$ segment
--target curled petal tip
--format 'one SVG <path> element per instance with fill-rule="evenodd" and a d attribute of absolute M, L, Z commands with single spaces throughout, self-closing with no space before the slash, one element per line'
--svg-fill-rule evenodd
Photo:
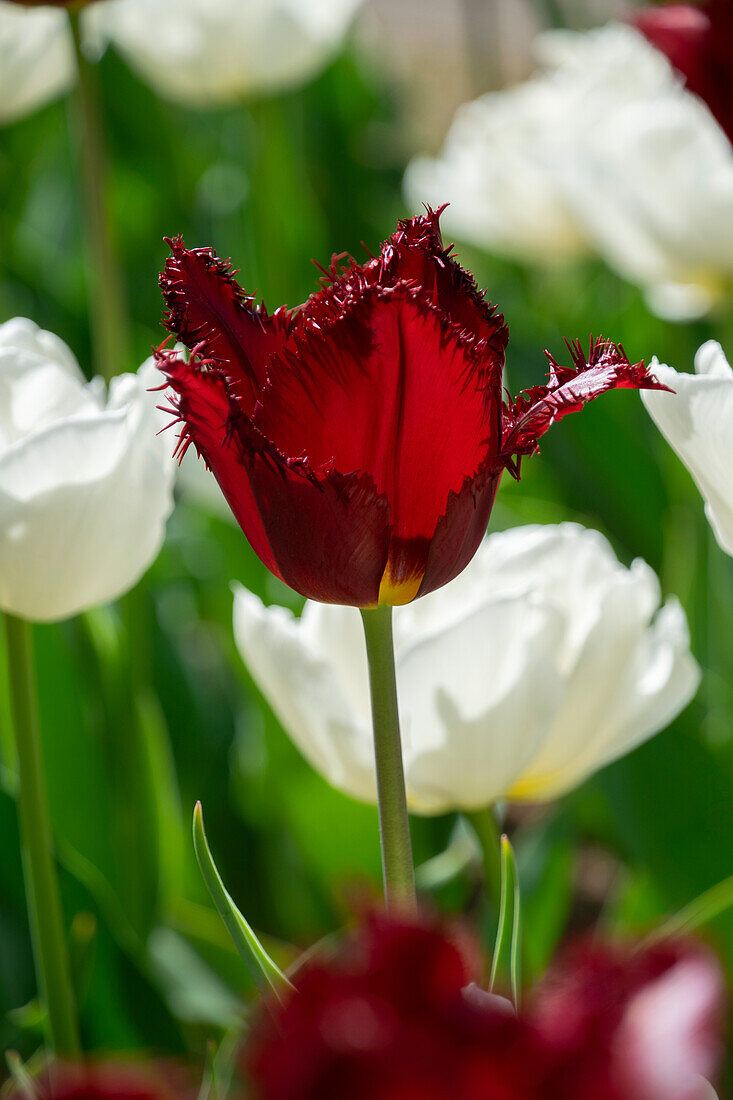
<path fill-rule="evenodd" d="M 510 399 L 505 403 L 503 413 L 503 458 L 508 468 L 512 469 L 511 463 L 522 454 L 530 454 L 538 449 L 538 440 L 553 423 L 570 413 L 579 411 L 588 403 L 607 391 L 620 388 L 639 389 L 669 389 L 656 380 L 642 361 L 631 364 L 622 346 L 602 337 L 591 337 L 587 355 L 579 340 L 566 341 L 572 362 L 572 367 L 561 366 L 550 352 L 546 352 L 550 365 L 548 385 L 534 387 L 522 392 L 514 401 Z"/>

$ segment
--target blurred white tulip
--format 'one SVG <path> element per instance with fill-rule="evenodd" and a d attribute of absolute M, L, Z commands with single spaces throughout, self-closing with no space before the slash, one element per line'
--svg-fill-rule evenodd
<path fill-rule="evenodd" d="M 644 288 L 651 308 L 662 316 L 679 319 L 703 314 L 717 301 L 733 272 L 733 146 L 703 101 L 686 90 L 665 56 L 629 25 L 613 24 L 588 32 L 549 31 L 535 41 L 542 68 L 530 82 L 485 96 L 460 108 L 438 159 L 417 158 L 408 168 L 405 184 L 409 204 L 451 202 L 442 220 L 446 231 L 463 239 L 532 262 L 566 258 L 587 248 L 597 251 L 622 276 Z"/>
<path fill-rule="evenodd" d="M 698 351 L 695 358 L 695 374 L 678 372 L 669 366 L 653 361 L 650 368 L 658 379 L 675 392 L 660 391 L 642 395 L 646 407 L 659 429 L 689 470 L 705 501 L 705 512 L 719 544 L 728 554 L 733 555 L 733 486 L 731 479 L 733 464 L 733 372 L 720 345 L 714 341 L 708 341 Z"/>
<path fill-rule="evenodd" d="M 229 104 L 250 95 L 271 94 L 303 83 L 315 76 L 339 49 L 361 0 L 195 0 L 98 0 L 83 11 L 82 22 L 86 52 L 97 57 L 111 41 L 143 79 L 162 96 L 195 108 Z M 76 81 L 76 64 L 67 11 L 52 7 L 28 8 L 7 0 L 0 0 L 0 125 L 19 119 L 68 91 Z"/>
<path fill-rule="evenodd" d="M 158 384 L 157 371 L 147 363 L 136 373 L 114 377 L 107 396 L 101 379 L 86 383 L 74 355 L 59 338 L 21 317 L 0 325 L 0 608 L 29 620 L 48 621 L 61 619 L 121 595 L 133 586 L 155 558 L 163 541 L 166 520 L 172 509 L 173 460 L 171 438 L 155 434 L 168 420 L 156 410 L 156 396 L 148 388 Z"/>
<path fill-rule="evenodd" d="M 6 0 L 0 0 L 0 124 L 7 124 L 30 113 L 63 94 L 74 84 L 76 67 L 67 13 L 57 7 L 27 8 Z"/>
<path fill-rule="evenodd" d="M 517 259 L 553 265 L 579 255 L 588 250 L 588 244 L 551 174 L 546 135 L 560 131 L 573 103 L 563 85 L 537 78 L 500 92 L 492 92 L 459 108 L 438 159 L 416 158 L 408 167 L 405 179 L 406 199 L 411 206 L 425 202 L 435 206 L 449 203 L 442 220 L 444 231 L 466 241 Z"/>
<path fill-rule="evenodd" d="M 194 107 L 232 102 L 252 94 L 266 94 L 301 84 L 310 78 L 338 51 L 360 0 L 165 0 L 110 0 L 89 11 L 90 27 L 120 49 L 132 67 L 162 96 Z"/>
<path fill-rule="evenodd" d="M 501 798 L 540 801 L 558 796 L 668 725 L 695 693 L 700 672 L 690 653 L 686 617 L 674 598 L 660 608 L 660 588 L 654 572 L 640 559 L 628 569 L 618 562 L 606 538 L 575 523 L 553 526 L 528 526 L 489 536 L 467 569 L 447 586 L 414 603 L 395 609 L 395 645 L 408 803 L 413 811 L 427 814 L 483 807 Z M 242 657 L 287 732 L 309 761 L 335 786 L 358 799 L 376 800 L 366 656 L 358 610 L 309 602 L 299 620 L 282 607 L 266 607 L 252 594 L 238 585 L 234 605 L 235 638 Z"/>

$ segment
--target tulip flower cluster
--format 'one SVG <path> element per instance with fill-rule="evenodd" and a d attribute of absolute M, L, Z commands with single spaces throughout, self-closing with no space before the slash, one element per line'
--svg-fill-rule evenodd
<path fill-rule="evenodd" d="M 715 1072 L 720 1053 L 721 978 L 716 964 L 706 952 L 684 945 L 665 945 L 644 950 L 581 944 L 564 956 L 516 1016 L 510 1002 L 482 992 L 474 982 L 475 970 L 459 947 L 436 928 L 375 920 L 365 926 L 334 959 L 312 960 L 297 976 L 297 990 L 260 1019 L 245 1050 L 245 1063 L 262 1100 L 378 1100 L 414 1097 L 438 1100 L 602 1100 L 710 1100 L 716 1094 L 705 1078 Z"/>

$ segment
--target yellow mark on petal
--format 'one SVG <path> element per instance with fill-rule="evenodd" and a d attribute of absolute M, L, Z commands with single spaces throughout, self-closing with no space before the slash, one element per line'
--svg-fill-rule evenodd
<path fill-rule="evenodd" d="M 388 564 L 380 584 L 378 603 L 394 606 L 401 606 L 414 600 L 417 595 L 424 576 L 424 571 L 398 581 L 393 580 Z"/>
<path fill-rule="evenodd" d="M 505 799 L 515 801 L 544 801 L 557 796 L 557 791 L 563 788 L 561 772 L 554 772 L 547 775 L 521 778 L 506 792 Z"/>

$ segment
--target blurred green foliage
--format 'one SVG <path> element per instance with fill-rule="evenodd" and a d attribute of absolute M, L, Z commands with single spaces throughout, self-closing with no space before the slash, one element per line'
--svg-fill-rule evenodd
<path fill-rule="evenodd" d="M 376 812 L 333 791 L 303 761 L 258 695 L 233 648 L 230 581 L 237 579 L 271 602 L 294 599 L 268 575 L 235 526 L 184 501 L 172 516 L 165 548 L 128 605 L 104 609 L 69 623 L 35 628 L 45 750 L 67 920 L 74 918 L 85 1039 L 89 1048 L 203 1052 L 208 1035 L 233 1027 L 252 984 L 207 896 L 193 858 L 189 824 L 194 801 L 202 799 L 212 851 L 232 895 L 281 964 L 342 925 L 358 905 L 378 890 L 380 868 Z M 564 422 L 526 466 L 520 485 L 505 481 L 491 524 L 495 529 L 521 522 L 578 519 L 607 533 L 623 561 L 643 555 L 686 607 L 704 680 L 698 697 L 672 728 L 544 812 L 518 821 L 514 836 L 524 893 L 526 970 L 541 973 L 567 929 L 596 920 L 615 933 L 643 930 L 731 873 L 733 806 L 733 564 L 712 543 L 694 486 L 633 395 L 619 392 Z M 404 211 L 399 185 L 408 146 L 390 92 L 364 64 L 347 55 L 299 92 L 206 115 L 163 105 L 110 51 L 100 65 L 109 137 L 111 203 L 133 322 L 135 369 L 162 337 L 157 276 L 166 252 L 162 237 L 181 232 L 190 245 L 212 243 L 271 306 L 302 301 L 316 284 L 311 259 L 378 245 Z M 62 336 L 88 365 L 90 347 L 75 171 L 68 138 L 67 104 L 58 103 L 0 133 L 0 318 L 22 313 Z M 651 317 L 638 294 L 597 264 L 540 274 L 460 248 L 459 255 L 501 306 L 511 330 L 507 380 L 514 391 L 542 378 L 545 346 L 561 357 L 563 338 L 602 333 L 624 343 L 632 359 L 658 357 L 686 370 L 703 338 L 733 333 L 730 320 L 676 327 Z M 30 1055 L 37 1041 L 31 1013 L 16 1012 L 35 996 L 12 790 L 14 777 L 5 691 L 0 692 L 0 836 L 0 1043 Z M 480 866 L 472 860 L 433 885 L 436 907 L 469 913 L 492 943 L 496 914 L 482 893 Z M 449 846 L 455 821 L 440 817 L 413 821 L 416 858 L 422 864 Z M 590 851 L 609 871 L 605 897 L 582 901 L 584 864 Z M 733 915 L 727 913 L 706 930 L 733 973 Z"/>

